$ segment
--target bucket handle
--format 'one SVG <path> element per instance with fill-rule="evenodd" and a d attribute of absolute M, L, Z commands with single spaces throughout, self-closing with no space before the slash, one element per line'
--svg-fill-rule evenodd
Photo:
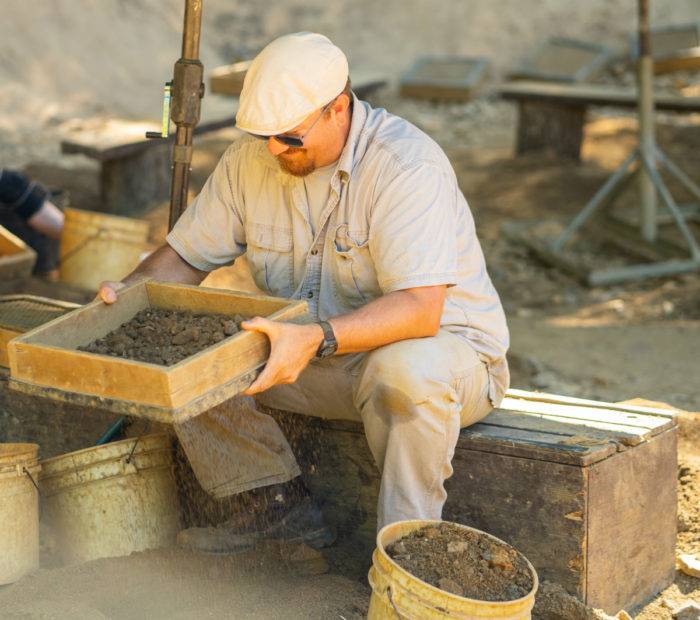
<path fill-rule="evenodd" d="M 26 467 L 22 466 L 21 471 L 20 469 L 20 465 L 17 465 L 17 469 L 19 476 L 23 473 L 27 475 L 36 489 L 37 493 L 41 494 L 39 487 L 37 483 L 31 473 Z"/>
<path fill-rule="evenodd" d="M 391 589 L 391 587 L 387 587 L 386 592 L 387 597 L 396 615 L 399 620 L 407 620 L 406 616 L 402 615 L 397 606 L 393 600 Z"/>

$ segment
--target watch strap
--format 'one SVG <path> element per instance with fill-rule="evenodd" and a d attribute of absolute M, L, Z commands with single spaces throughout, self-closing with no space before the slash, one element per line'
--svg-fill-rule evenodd
<path fill-rule="evenodd" d="M 332 354 L 337 348 L 337 341 L 332 327 L 330 323 L 326 321 L 319 321 L 318 323 L 323 330 L 324 338 L 319 347 L 316 354 L 317 357 L 323 357 L 327 349 L 332 347 Z M 327 356 L 330 353 L 326 353 Z"/>

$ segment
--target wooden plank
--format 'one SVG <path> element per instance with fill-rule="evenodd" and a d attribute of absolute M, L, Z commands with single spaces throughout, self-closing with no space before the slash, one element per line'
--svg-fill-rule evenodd
<path fill-rule="evenodd" d="M 174 310 L 186 310 L 197 313 L 214 314 L 223 314 L 231 316 L 238 314 L 249 317 L 258 316 L 268 316 L 285 309 L 292 305 L 303 310 L 309 308 L 305 301 L 292 301 L 264 295 L 189 285 L 150 281 L 145 284 L 150 306 Z"/>
<path fill-rule="evenodd" d="M 130 319 L 139 311 L 148 307 L 148 296 L 143 281 L 128 286 L 119 292 L 119 303 L 108 305 L 99 300 L 95 300 L 79 309 L 57 318 L 25 334 L 20 339 L 22 343 L 43 345 L 73 349 L 89 344 L 95 340 L 104 336 Z"/>
<path fill-rule="evenodd" d="M 7 346 L 10 340 L 22 333 L 19 331 L 0 326 L 0 366 L 5 367 L 9 367 L 9 359 L 7 351 Z"/>
<path fill-rule="evenodd" d="M 111 398 L 122 398 L 162 406 L 170 406 L 169 387 L 166 376 L 161 367 L 146 363 L 42 345 L 32 344 L 23 341 L 21 336 L 11 342 L 8 348 L 10 366 L 12 377 L 32 384 Z"/>
<path fill-rule="evenodd" d="M 458 449 L 452 463 L 456 474 L 446 482 L 448 495 L 442 518 L 485 530 L 515 546 L 532 562 L 540 578 L 559 583 L 572 594 L 581 597 L 585 596 L 587 508 L 587 468 L 466 449 Z"/>
<path fill-rule="evenodd" d="M 461 431 L 456 450 L 467 449 L 476 450 L 529 459 L 581 466 L 585 466 L 603 459 L 615 453 L 617 449 L 613 442 L 601 447 L 597 442 L 590 445 L 583 445 L 584 442 L 569 444 L 560 439 L 558 443 L 552 441 L 553 437 L 551 433 L 500 427 L 481 423 L 477 423 Z"/>
<path fill-rule="evenodd" d="M 652 416 L 656 416 L 673 420 L 676 418 L 675 410 L 662 409 L 658 408 L 634 405 L 629 404 L 625 402 L 615 403 L 552 394 L 544 392 L 536 392 L 512 388 L 507 391 L 504 402 L 508 403 L 510 398 L 543 402 L 547 403 L 579 405 L 591 408 L 599 408 L 632 413 L 640 413 Z"/>
<path fill-rule="evenodd" d="M 546 417 L 570 419 L 572 424 L 588 423 L 599 428 L 615 429 L 644 437 L 649 435 L 652 430 L 659 432 L 673 426 L 674 422 L 666 417 L 645 415 L 646 414 L 623 412 L 583 406 L 522 400 L 518 402 L 507 401 L 501 408 L 508 410 L 541 415 Z"/>
<path fill-rule="evenodd" d="M 586 426 L 582 429 L 580 424 L 573 424 L 567 419 L 561 420 L 535 414 L 500 410 L 496 409 L 480 422 L 481 424 L 552 434 L 552 445 L 573 445 L 577 444 L 583 447 L 606 446 L 610 443 L 614 444 L 618 451 L 623 450 L 632 445 L 636 445 L 643 440 L 636 430 L 631 432 L 616 428 L 612 429 L 598 427 L 594 424 Z"/>
<path fill-rule="evenodd" d="M 585 601 L 590 606 L 603 609 L 612 614 L 621 609 L 630 609 L 642 604 L 672 583 L 675 572 L 676 506 L 676 467 L 676 429 L 670 429 L 644 444 L 615 457 L 593 465 L 589 473 L 587 589 Z"/>
<path fill-rule="evenodd" d="M 131 401 L 126 399 L 115 399 L 97 395 L 81 393 L 33 384 L 10 378 L 9 383 L 11 389 L 18 392 L 80 407 L 82 411 L 92 412 L 97 411 L 148 419 L 156 422 L 168 424 L 186 421 L 237 395 L 251 385 L 262 368 L 257 368 L 220 385 L 183 406 L 175 408 Z"/>
<path fill-rule="evenodd" d="M 634 108 L 637 104 L 637 97 L 636 90 L 631 88 L 592 84 L 569 84 L 533 81 L 528 80 L 505 84 L 498 89 L 499 96 L 508 100 L 521 100 L 525 99 L 557 102 L 562 104 L 577 105 L 591 105 L 625 107 Z M 660 110 L 684 112 L 695 112 L 700 111 L 700 97 L 687 97 L 664 94 L 655 94 L 654 100 L 656 109 Z"/>

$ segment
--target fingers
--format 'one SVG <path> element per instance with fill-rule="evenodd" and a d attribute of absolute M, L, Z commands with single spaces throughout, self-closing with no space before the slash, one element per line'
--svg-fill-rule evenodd
<path fill-rule="evenodd" d="M 253 331 L 266 334 L 270 338 L 277 333 L 277 325 L 273 321 L 260 317 L 254 317 L 254 318 L 241 322 L 241 327 L 248 331 Z"/>
<path fill-rule="evenodd" d="M 97 298 L 108 304 L 114 304 L 117 300 L 117 291 L 125 287 L 125 285 L 120 282 L 106 281 L 101 283 Z"/>

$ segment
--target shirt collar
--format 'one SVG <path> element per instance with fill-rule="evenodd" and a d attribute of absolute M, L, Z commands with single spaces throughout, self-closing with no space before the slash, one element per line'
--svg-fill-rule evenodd
<path fill-rule="evenodd" d="M 353 101 L 353 107 L 350 130 L 344 147 L 339 158 L 337 168 L 338 172 L 343 173 L 349 177 L 353 169 L 355 160 L 361 156 L 360 149 L 361 137 L 368 114 L 366 104 L 358 99 L 354 93 L 352 93 Z"/>

